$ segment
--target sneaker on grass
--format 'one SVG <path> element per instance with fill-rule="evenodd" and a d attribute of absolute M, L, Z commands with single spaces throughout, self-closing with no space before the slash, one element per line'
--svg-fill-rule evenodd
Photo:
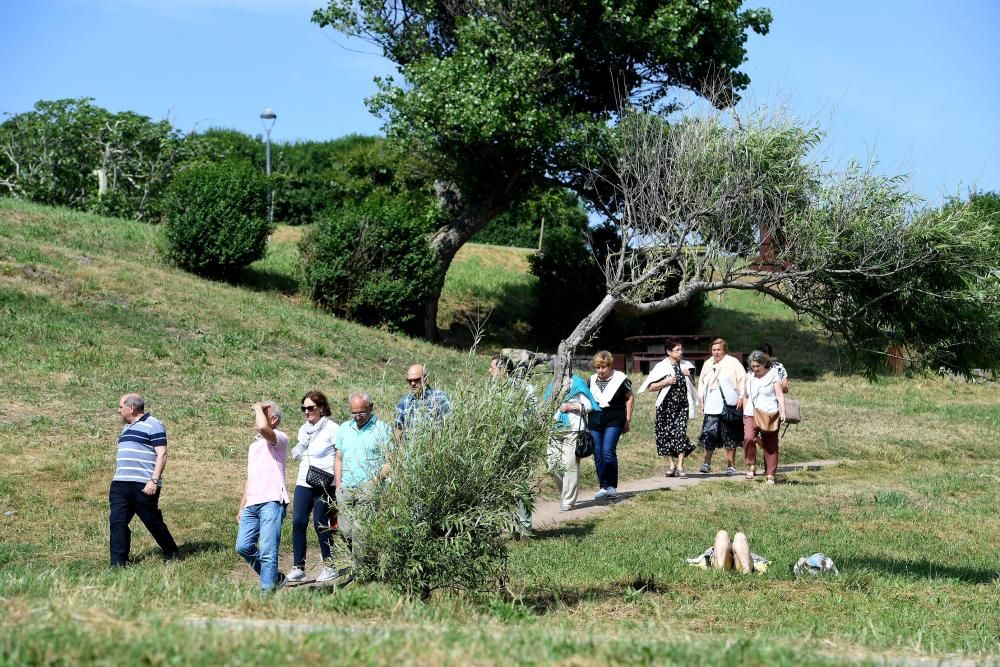
<path fill-rule="evenodd" d="M 707 474 L 711 472 L 711 468 L 709 463 L 703 463 L 699 470 L 699 472 L 703 474 Z"/>
<path fill-rule="evenodd" d="M 339 574 L 337 568 L 325 567 L 316 578 L 317 583 L 320 583 L 330 581 L 336 578 Z"/>
<path fill-rule="evenodd" d="M 615 487 L 608 487 L 607 490 L 607 497 L 611 499 L 617 498 L 619 496 Z"/>
<path fill-rule="evenodd" d="M 726 475 L 729 476 L 734 476 L 737 472 L 735 467 L 731 466 L 729 466 L 726 471 Z"/>
<path fill-rule="evenodd" d="M 603 488 L 600 491 L 595 494 L 595 500 L 598 500 L 604 498 L 608 495 L 608 493 L 607 489 Z"/>
<path fill-rule="evenodd" d="M 302 568 L 296 566 L 291 569 L 286 576 L 287 580 L 292 583 L 296 582 L 300 582 L 306 579 L 306 574 Z"/>

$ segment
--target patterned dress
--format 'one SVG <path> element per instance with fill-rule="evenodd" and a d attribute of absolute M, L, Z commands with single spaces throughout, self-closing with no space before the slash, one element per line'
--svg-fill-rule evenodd
<path fill-rule="evenodd" d="M 669 385 L 667 393 L 660 405 L 656 408 L 655 421 L 655 434 L 657 454 L 661 456 L 670 456 L 675 457 L 682 454 L 687 455 L 694 451 L 695 447 L 691 442 L 687 433 L 688 409 L 688 387 L 687 382 L 682 381 Z M 675 377 L 683 378 L 679 364 L 673 364 Z"/>

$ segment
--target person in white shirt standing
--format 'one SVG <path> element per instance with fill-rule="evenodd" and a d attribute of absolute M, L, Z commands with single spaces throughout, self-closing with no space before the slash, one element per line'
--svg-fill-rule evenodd
<path fill-rule="evenodd" d="M 750 353 L 749 360 L 750 373 L 746 376 L 747 401 L 749 405 L 751 424 L 746 430 L 744 443 L 746 460 L 748 468 L 747 479 L 753 479 L 756 463 L 756 437 L 760 438 L 764 452 L 766 483 L 774 484 L 778 461 L 779 437 L 778 430 L 781 421 L 786 420 L 783 383 L 767 354 L 759 350 Z M 745 420 L 747 408 L 744 408 Z"/>
<path fill-rule="evenodd" d="M 736 475 L 735 460 L 735 451 L 743 442 L 742 416 L 739 412 L 742 408 L 742 401 L 739 397 L 746 373 L 740 361 L 728 354 L 728 343 L 719 337 L 711 342 L 711 357 L 703 366 L 700 373 L 698 390 L 699 401 L 704 417 L 699 443 L 705 448 L 704 462 L 699 471 L 704 474 L 711 472 L 711 460 L 715 449 L 721 447 L 725 449 L 728 467 L 726 475 Z M 735 419 L 729 420 L 731 414 Z"/>
<path fill-rule="evenodd" d="M 316 578 L 317 583 L 329 581 L 337 577 L 337 570 L 330 566 L 331 546 L 336 517 L 334 478 L 335 442 L 339 424 L 331 418 L 331 411 L 327 397 L 320 391 L 314 390 L 307 393 L 301 400 L 301 408 L 306 420 L 298 432 L 298 443 L 291 451 L 292 459 L 300 461 L 293 498 L 293 568 L 286 574 L 289 582 L 297 582 L 306 580 L 307 531 L 310 515 L 318 538 L 321 555 L 325 566 Z M 310 468 L 314 469 L 313 479 L 318 485 L 310 483 Z"/>

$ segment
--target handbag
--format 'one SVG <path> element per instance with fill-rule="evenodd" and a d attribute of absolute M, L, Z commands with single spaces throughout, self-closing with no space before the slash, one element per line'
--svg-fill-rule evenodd
<path fill-rule="evenodd" d="M 756 428 L 762 432 L 778 432 L 780 425 L 780 412 L 769 413 L 754 407 L 754 423 Z"/>
<path fill-rule="evenodd" d="M 742 426 L 743 420 L 743 412 L 734 405 L 729 404 L 722 389 L 721 382 L 719 380 L 717 387 L 723 402 L 723 410 L 719 417 L 720 421 L 729 427 Z M 709 385 L 719 377 L 719 367 L 714 368 L 714 375 L 706 380 L 706 384 Z M 706 393 L 707 398 L 707 392 L 712 390 L 708 389 Z"/>
<path fill-rule="evenodd" d="M 575 452 L 576 458 L 585 458 L 593 455 L 594 451 L 594 442 L 591 433 L 587 430 L 577 431 L 577 437 L 575 445 Z"/>
<path fill-rule="evenodd" d="M 723 411 L 720 416 L 721 421 L 725 423 L 728 426 L 742 425 L 743 419 L 743 413 L 733 405 L 728 404 L 724 399 L 724 404 Z"/>
<path fill-rule="evenodd" d="M 786 413 L 785 424 L 797 424 L 801 422 L 801 417 L 800 400 L 785 396 L 785 411 Z"/>
<path fill-rule="evenodd" d="M 307 470 L 306 483 L 315 489 L 325 491 L 328 495 L 334 486 L 335 478 L 333 474 L 316 466 L 310 465 Z"/>

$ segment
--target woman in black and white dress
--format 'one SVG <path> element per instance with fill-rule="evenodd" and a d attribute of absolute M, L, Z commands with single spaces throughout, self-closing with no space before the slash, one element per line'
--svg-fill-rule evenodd
<path fill-rule="evenodd" d="M 657 454 L 669 458 L 670 464 L 665 476 L 686 478 L 683 458 L 694 451 L 695 445 L 691 442 L 687 432 L 687 421 L 695 417 L 696 395 L 690 376 L 695 365 L 682 359 L 683 345 L 679 339 L 671 338 L 666 341 L 667 357 L 652 368 L 647 378 L 637 392 L 657 391 L 655 419 L 655 438 Z"/>

